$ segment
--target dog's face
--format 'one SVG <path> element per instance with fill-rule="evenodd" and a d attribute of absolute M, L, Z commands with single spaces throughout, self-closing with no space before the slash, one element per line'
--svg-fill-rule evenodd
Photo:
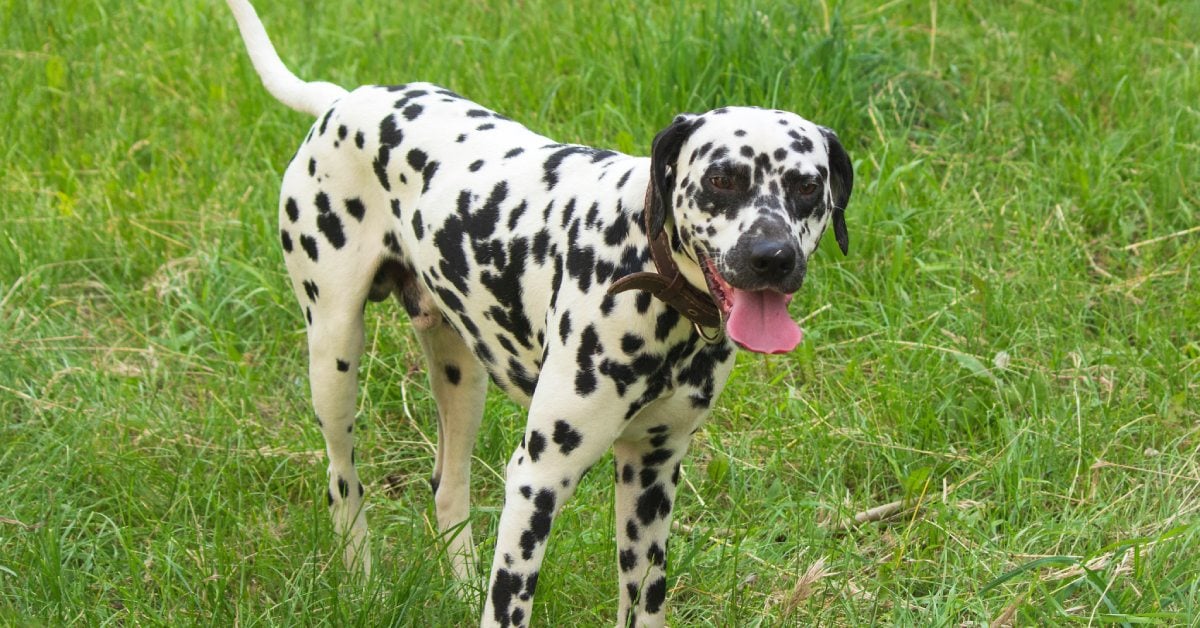
<path fill-rule="evenodd" d="M 803 338 L 799 327 L 788 317 L 786 304 L 803 283 L 809 258 L 831 222 L 842 253 L 848 253 L 848 235 L 843 214 L 853 186 L 853 168 L 835 133 L 788 112 L 731 106 L 699 115 L 681 115 L 655 138 L 652 159 L 651 229 L 673 227 L 679 250 L 695 264 L 681 264 L 681 270 L 695 285 L 706 285 L 720 308 L 730 337 L 747 349 L 770 353 L 788 352 Z"/>

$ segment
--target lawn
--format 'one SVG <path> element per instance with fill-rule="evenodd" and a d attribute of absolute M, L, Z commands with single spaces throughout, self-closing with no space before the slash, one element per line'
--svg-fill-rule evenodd
<path fill-rule="evenodd" d="M 435 81 L 558 139 L 647 155 L 652 137 L 677 113 L 745 103 L 789 109 L 838 131 L 856 166 L 848 258 L 829 237 L 810 262 L 807 284 L 791 305 L 808 332 L 801 347 L 787 356 L 740 355 L 734 377 L 685 464 L 670 558 L 669 619 L 674 626 L 1192 624 L 1200 615 L 1200 3 L 1168 0 L 698 2 L 260 2 L 260 12 L 285 61 L 301 76 L 346 84 Z M 0 1 L 0 625 L 467 625 L 477 620 L 478 589 L 457 596 L 437 542 L 429 487 L 436 412 L 406 317 L 394 303 L 369 306 L 357 459 L 368 491 L 376 570 L 361 587 L 343 573 L 325 507 L 324 448 L 308 402 L 303 320 L 286 281 L 275 225 L 279 175 L 312 121 L 279 105 L 262 90 L 223 2 Z M 590 473 L 557 520 L 533 613 L 538 625 L 611 625 L 617 598 L 611 474 Z M 521 432 L 523 411 L 494 390 L 477 451 L 473 522 L 487 560 L 502 498 L 502 469 Z M 856 525 L 846 519 L 889 504 L 889 517 Z"/>

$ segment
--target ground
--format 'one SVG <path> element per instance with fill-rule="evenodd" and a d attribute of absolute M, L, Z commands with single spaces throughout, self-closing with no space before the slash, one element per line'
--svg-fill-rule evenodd
<path fill-rule="evenodd" d="M 807 285 L 791 306 L 807 330 L 803 345 L 787 357 L 741 356 L 732 382 L 685 464 L 670 560 L 669 617 L 674 625 L 1190 623 L 1200 614 L 1200 265 L 1200 48 L 1200 9 L 1190 2 L 817 2 L 783 3 L 476 2 L 459 5 L 339 1 L 300 6 L 263 2 L 260 11 L 285 60 L 302 76 L 344 84 L 433 80 L 558 139 L 647 155 L 651 138 L 679 112 L 746 103 L 789 109 L 838 131 L 857 168 L 847 258 L 829 237 L 810 263 Z M 479 611 L 454 595 L 434 537 L 430 489 L 434 408 L 401 307 L 370 306 L 357 456 L 370 493 L 376 570 L 364 588 L 347 583 L 329 535 L 321 440 L 307 400 L 302 316 L 286 283 L 275 227 L 278 177 L 311 121 L 278 105 L 262 90 L 222 3 L 0 2 L 0 128 L 5 129 L 0 206 L 0 623 L 465 624 Z M 557 522 L 534 609 L 540 624 L 608 624 L 616 614 L 611 475 L 593 472 Z M 494 392 L 477 453 L 474 526 L 487 556 L 502 496 L 499 474 L 520 433 L 520 409 Z M 840 527 L 849 516 L 897 501 L 899 510 L 887 521 Z"/>

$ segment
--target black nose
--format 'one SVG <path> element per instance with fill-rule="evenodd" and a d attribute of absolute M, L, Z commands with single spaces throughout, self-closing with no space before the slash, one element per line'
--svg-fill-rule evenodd
<path fill-rule="evenodd" d="M 797 257 L 796 250 L 791 244 L 784 241 L 767 241 L 756 242 L 750 250 L 750 266 L 763 280 L 776 281 L 783 279 L 793 271 L 796 265 Z"/>

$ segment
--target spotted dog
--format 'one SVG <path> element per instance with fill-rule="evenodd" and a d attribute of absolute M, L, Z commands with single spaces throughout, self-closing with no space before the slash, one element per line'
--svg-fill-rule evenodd
<path fill-rule="evenodd" d="M 481 625 L 526 626 L 552 522 L 587 470 L 611 447 L 615 457 L 619 625 L 663 625 L 667 540 L 682 460 L 692 437 L 723 390 L 737 346 L 763 353 L 791 351 L 803 338 L 786 305 L 804 281 L 808 261 L 829 224 L 844 254 L 849 243 L 843 215 L 854 179 L 850 160 L 834 133 L 788 112 L 737 106 L 679 116 L 654 139 L 649 159 L 554 141 L 440 86 L 422 83 L 354 89 L 299 80 L 282 64 L 254 10 L 245 0 L 229 0 L 253 63 L 268 91 L 284 104 L 316 119 L 282 177 L 279 236 L 289 274 L 306 321 L 312 398 L 329 457 L 328 501 L 348 566 L 370 570 L 362 485 L 354 463 L 353 432 L 365 302 L 399 297 L 423 350 L 438 411 L 438 443 L 432 479 L 437 518 L 455 575 L 470 579 L 476 562 L 469 519 L 470 467 L 489 379 L 529 410 L 526 428 L 507 465 L 505 496 Z"/>

